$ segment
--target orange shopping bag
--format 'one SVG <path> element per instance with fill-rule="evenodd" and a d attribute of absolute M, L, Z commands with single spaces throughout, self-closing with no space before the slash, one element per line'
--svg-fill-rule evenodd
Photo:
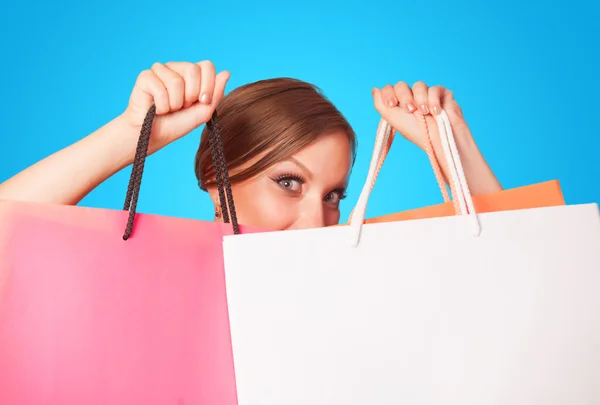
<path fill-rule="evenodd" d="M 494 193 L 472 196 L 476 213 L 484 213 L 565 205 L 564 197 L 557 179 L 544 182 L 500 191 Z M 451 201 L 447 192 L 445 183 L 438 160 L 434 153 L 426 120 L 422 115 L 416 114 L 425 142 L 425 151 L 428 156 L 440 189 L 444 198 L 445 203 L 365 219 L 363 223 L 377 223 L 410 220 L 444 217 L 456 215 L 458 211 L 457 200 Z M 394 130 L 382 119 L 378 127 L 377 137 L 384 136 L 388 139 L 381 155 L 378 160 L 378 165 L 369 189 L 373 189 L 378 174 L 392 145 L 394 137 Z M 449 178 L 449 183 L 452 195 L 456 196 L 456 188 L 453 181 Z"/>

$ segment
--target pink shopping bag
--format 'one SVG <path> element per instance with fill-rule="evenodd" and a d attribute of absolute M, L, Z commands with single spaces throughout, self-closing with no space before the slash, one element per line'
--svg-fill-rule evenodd
<path fill-rule="evenodd" d="M 232 233 L 232 225 L 184 219 L 136 214 L 132 237 L 125 241 L 122 236 L 128 220 L 128 211 L 0 201 L 0 405 L 169 405 L 237 404 L 224 278 L 222 246 L 223 235 Z M 140 168 L 134 164 L 133 174 Z"/>

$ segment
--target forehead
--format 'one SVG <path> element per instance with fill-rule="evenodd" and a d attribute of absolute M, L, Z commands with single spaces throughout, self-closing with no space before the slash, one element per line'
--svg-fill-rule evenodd
<path fill-rule="evenodd" d="M 299 161 L 316 175 L 330 174 L 334 176 L 342 174 L 345 175 L 349 172 L 352 163 L 353 153 L 352 146 L 348 137 L 344 132 L 340 131 L 322 135 L 314 142 L 292 156 Z"/>

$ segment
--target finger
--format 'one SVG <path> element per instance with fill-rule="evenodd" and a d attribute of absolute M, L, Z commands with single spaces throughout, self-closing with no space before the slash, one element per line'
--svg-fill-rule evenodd
<path fill-rule="evenodd" d="M 394 91 L 398 100 L 399 100 L 400 106 L 404 108 L 408 113 L 413 113 L 416 109 L 415 103 L 412 91 L 407 83 L 403 82 L 398 82 L 394 87 Z"/>
<path fill-rule="evenodd" d="M 464 118 L 463 113 L 461 108 L 450 91 L 446 90 L 443 99 L 442 106 L 444 110 L 447 114 L 452 128 L 455 133 L 462 133 L 469 130 L 468 126 Z"/>
<path fill-rule="evenodd" d="M 226 71 L 223 71 L 216 75 L 215 82 L 215 87 L 212 101 L 215 106 L 220 102 L 224 95 L 226 84 L 230 77 L 230 72 Z"/>
<path fill-rule="evenodd" d="M 381 90 L 380 95 L 383 101 L 388 108 L 391 108 L 397 106 L 399 101 L 396 96 L 394 89 L 390 84 L 384 86 Z"/>
<path fill-rule="evenodd" d="M 463 117 L 463 113 L 461 108 L 457 101 L 456 101 L 452 92 L 446 89 L 444 93 L 443 98 L 442 105 L 444 109 L 450 115 L 454 115 L 461 118 Z"/>
<path fill-rule="evenodd" d="M 187 108 L 199 100 L 201 83 L 201 69 L 199 65 L 189 62 L 170 62 L 166 64 L 166 66 L 180 75 L 184 80 L 184 102 L 183 107 Z"/>
<path fill-rule="evenodd" d="M 434 86 L 429 88 L 428 95 L 428 99 L 430 111 L 435 115 L 440 115 L 441 109 L 443 98 L 445 92 L 445 88 L 441 86 Z"/>
<path fill-rule="evenodd" d="M 169 96 L 166 88 L 158 76 L 152 70 L 145 70 L 139 75 L 135 86 L 145 98 L 149 109 L 153 103 L 156 107 L 156 114 L 159 115 L 165 114 L 170 111 Z"/>
<path fill-rule="evenodd" d="M 160 63 L 155 63 L 151 69 L 160 79 L 164 85 L 166 87 L 169 99 L 170 111 L 176 111 L 182 108 L 184 102 L 185 84 L 183 77 L 179 75 L 179 74 Z"/>
<path fill-rule="evenodd" d="M 374 104 L 375 107 L 378 112 L 383 115 L 383 111 L 385 110 L 385 104 L 383 100 L 382 94 L 382 90 L 377 88 L 373 88 L 372 91 L 373 98 Z"/>
<path fill-rule="evenodd" d="M 208 61 L 204 61 L 196 63 L 201 69 L 201 79 L 200 102 L 204 104 L 211 104 L 215 87 L 215 81 L 216 71 L 214 66 L 212 62 Z"/>
<path fill-rule="evenodd" d="M 426 84 L 422 81 L 418 81 L 413 85 L 412 90 L 416 104 L 420 108 L 421 112 L 425 115 L 429 114 L 428 99 L 428 88 Z"/>
<path fill-rule="evenodd" d="M 215 76 L 215 90 L 212 99 L 212 104 L 208 105 L 198 102 L 193 105 L 189 108 L 182 112 L 189 118 L 189 126 L 195 128 L 205 123 L 210 120 L 217 106 L 223 97 L 225 91 L 225 87 L 230 75 L 228 71 L 224 71 Z"/>

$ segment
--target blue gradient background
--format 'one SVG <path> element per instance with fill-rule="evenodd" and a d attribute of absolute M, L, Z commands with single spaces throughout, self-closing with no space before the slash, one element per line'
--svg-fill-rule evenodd
<path fill-rule="evenodd" d="M 359 152 L 347 200 L 343 204 L 343 221 L 347 217 L 364 181 L 379 117 L 373 107 L 370 88 L 402 80 L 441 84 L 453 90 L 482 151 L 506 189 L 556 178 L 560 181 L 568 203 L 600 202 L 600 139 L 598 127 L 599 67 L 599 6 L 590 1 L 548 2 L 503 1 L 494 5 L 481 2 L 431 0 L 427 2 L 386 1 L 354 2 L 240 2 L 162 1 L 48 2 L 4 3 L 0 19 L 0 76 L 2 123 L 0 155 L 0 182 L 91 132 L 124 110 L 137 74 L 155 62 L 209 59 L 232 73 L 228 89 L 263 78 L 290 76 L 316 83 L 343 112 L 359 134 Z M 207 195 L 197 188 L 192 165 L 201 130 L 196 131 L 148 159 L 138 211 L 191 218 L 212 219 L 212 207 Z M 399 137 L 372 196 L 367 215 L 372 216 L 439 203 L 441 198 L 425 154 Z M 97 188 L 81 205 L 121 209 L 129 173 L 128 168 Z"/>

